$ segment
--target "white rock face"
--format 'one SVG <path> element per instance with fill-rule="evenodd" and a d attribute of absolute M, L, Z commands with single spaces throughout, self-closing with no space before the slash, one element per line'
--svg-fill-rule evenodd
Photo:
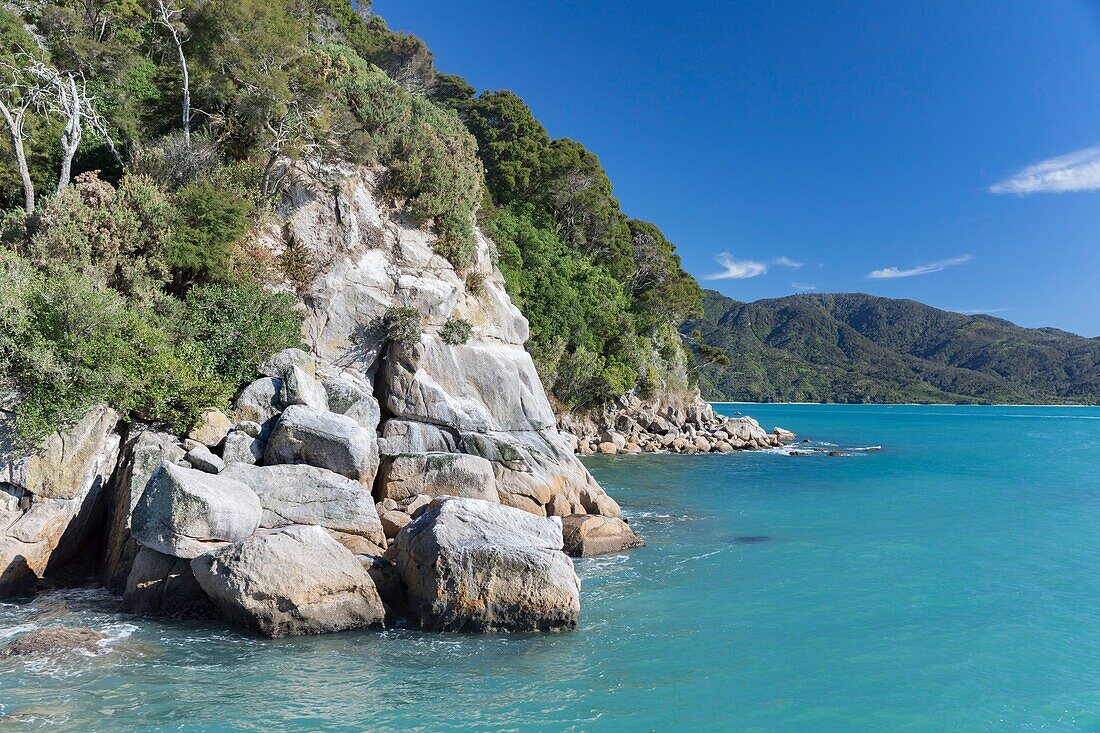
<path fill-rule="evenodd" d="M 297 365 L 292 365 L 287 369 L 282 378 L 282 387 L 280 395 L 282 404 L 286 406 L 297 405 L 303 405 L 324 411 L 329 409 L 327 392 L 320 381 Z"/>
<path fill-rule="evenodd" d="M 578 620 L 580 583 L 570 559 L 563 553 L 562 527 L 560 518 L 541 518 L 519 510 L 474 499 L 436 499 L 420 517 L 400 531 L 390 552 L 408 589 L 408 600 L 423 629 L 439 630 L 514 631 L 561 631 L 574 629 Z"/>
<path fill-rule="evenodd" d="M 43 577 L 47 570 L 61 565 L 72 557 L 89 531 L 103 493 L 117 462 L 121 438 L 116 430 L 120 417 L 106 406 L 91 409 L 70 429 L 50 435 L 36 452 L 19 451 L 11 441 L 12 414 L 0 411 L 0 599 Z"/>
<path fill-rule="evenodd" d="M 378 468 L 378 456 L 375 433 L 364 428 L 352 418 L 299 405 L 294 405 L 287 408 L 280 416 L 267 443 L 264 461 L 266 465 L 285 464 L 305 464 L 327 469 L 358 481 L 367 487 L 373 483 Z"/>
<path fill-rule="evenodd" d="M 253 466 L 239 463 L 229 465 L 221 475 L 245 483 L 256 493 L 263 508 L 261 527 L 276 528 L 291 525 L 315 525 L 339 532 L 362 536 L 374 543 L 384 545 L 384 534 L 370 490 L 357 482 L 325 469 L 302 465 Z"/>
<path fill-rule="evenodd" d="M 373 581 L 358 559 L 323 529 L 315 526 L 296 526 L 261 534 L 192 560 L 191 567 L 199 584 L 227 618 L 270 637 L 331 632 L 382 624 L 384 608 Z"/>
<path fill-rule="evenodd" d="M 132 521 L 132 534 L 137 543 L 166 555 L 189 559 L 231 542 L 236 542 L 251 536 L 259 526 L 263 509 L 256 494 L 243 482 L 165 463 L 153 475 L 134 511 Z"/>
<path fill-rule="evenodd" d="M 421 453 L 400 455 L 387 458 L 382 465 L 375 492 L 378 502 L 388 498 L 400 502 L 418 495 L 425 495 L 432 498 L 447 496 L 479 499 L 499 503 L 493 464 L 487 460 L 473 455 L 450 453 Z"/>
<path fill-rule="evenodd" d="M 545 516 L 550 498 L 559 494 L 576 511 L 618 511 L 614 501 L 587 502 L 592 509 L 582 507 L 582 493 L 603 493 L 557 429 L 555 417 L 524 344 L 529 334 L 527 322 L 508 298 L 500 272 L 493 265 L 492 244 L 478 231 L 472 261 L 462 275 L 432 249 L 434 236 L 411 225 L 376 201 L 373 173 L 331 169 L 326 172 L 298 171 L 279 209 L 280 221 L 265 231 L 262 242 L 277 255 L 291 242 L 308 247 L 310 259 L 320 267 L 305 299 L 308 312 L 303 327 L 305 341 L 313 352 L 320 373 L 358 380 L 382 401 L 385 412 L 378 449 L 386 456 L 409 452 L 463 451 L 493 461 L 500 501 Z M 380 324 L 389 307 L 410 307 L 422 314 L 426 334 L 413 347 L 388 346 Z M 454 316 L 472 324 L 472 335 L 465 345 L 447 345 L 437 336 L 439 329 Z M 469 451 L 458 446 L 465 434 L 479 434 L 488 438 Z"/>
<path fill-rule="evenodd" d="M 132 427 L 123 450 L 125 459 L 117 472 L 107 497 L 107 544 L 102 573 L 103 582 L 111 590 L 120 591 L 124 588 L 130 568 L 139 547 L 131 536 L 131 517 L 150 479 L 163 462 L 175 463 L 184 457 L 185 452 L 176 437 L 137 425 Z"/>

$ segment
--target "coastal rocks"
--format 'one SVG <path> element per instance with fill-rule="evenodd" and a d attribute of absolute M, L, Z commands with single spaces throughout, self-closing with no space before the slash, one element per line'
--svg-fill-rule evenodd
<path fill-rule="evenodd" d="M 328 411 L 328 394 L 320 381 L 297 365 L 291 365 L 283 375 L 280 396 L 283 406 L 302 405 L 323 411 Z"/>
<path fill-rule="evenodd" d="M 541 518 L 519 510 L 474 499 L 436 499 L 427 511 L 398 534 L 391 555 L 408 589 L 408 602 L 423 629 L 489 631 L 563 631 L 575 628 L 579 614 L 579 582 L 571 561 L 562 551 L 561 519 Z"/>
<path fill-rule="evenodd" d="M 123 609 L 129 613 L 159 617 L 182 618 L 209 618 L 216 615 L 212 604 L 197 582 L 191 569 L 189 560 L 163 554 L 147 547 L 140 547 L 127 578 L 123 600 Z"/>
<path fill-rule="evenodd" d="M 165 463 L 159 468 L 150 481 L 133 514 L 133 537 L 139 544 L 165 554 L 189 559 L 227 543 L 239 541 L 253 535 L 260 523 L 262 508 L 257 495 L 246 485 L 239 481 Z"/>
<path fill-rule="evenodd" d="M 235 409 L 234 415 L 238 421 L 246 421 L 258 424 L 263 428 L 260 436 L 266 437 L 269 433 L 282 409 L 281 396 L 282 382 L 279 378 L 266 377 L 252 382 L 239 393 L 234 403 Z"/>
<path fill-rule="evenodd" d="M 264 460 L 264 464 L 305 464 L 327 469 L 356 480 L 369 487 L 373 482 L 378 468 L 378 456 L 375 435 L 351 418 L 299 405 L 289 406 L 281 415 L 268 441 Z"/>
<path fill-rule="evenodd" d="M 386 407 L 398 418 L 449 426 L 461 431 L 481 432 L 496 431 L 536 431 L 553 427 L 556 421 L 529 356 L 521 347 L 487 342 L 448 346 L 437 336 L 425 334 L 417 343 L 410 346 L 394 345 L 383 365 L 382 378 L 387 397 Z"/>
<path fill-rule="evenodd" d="M 49 627 L 26 632 L 0 650 L 0 659 L 25 656 L 47 656 L 55 654 L 77 652 L 95 653 L 100 649 L 99 642 L 107 638 L 105 634 L 86 628 Z"/>
<path fill-rule="evenodd" d="M 11 439 L 13 414 L 0 411 L 0 598 L 31 585 L 47 573 L 72 559 L 101 516 L 101 500 L 117 462 L 121 438 L 117 431 L 119 417 L 114 411 L 102 406 L 90 410 L 70 428 L 48 437 L 36 451 L 27 452 L 17 449 Z"/>
<path fill-rule="evenodd" d="M 309 353 L 296 348 L 288 348 L 274 354 L 265 359 L 259 366 L 259 373 L 270 378 L 282 379 L 292 368 L 298 368 L 311 377 L 316 375 L 316 367 L 313 358 Z"/>
<path fill-rule="evenodd" d="M 212 474 L 216 474 L 222 471 L 225 467 L 225 462 L 218 456 L 212 453 L 208 447 L 200 443 L 185 454 L 184 458 L 195 469 Z"/>
<path fill-rule="evenodd" d="M 199 424 L 188 433 L 187 438 L 211 448 L 218 446 L 224 439 L 235 423 L 219 409 L 209 408 L 203 411 Z"/>
<path fill-rule="evenodd" d="M 566 414 L 561 418 L 560 427 L 577 436 L 577 453 L 584 455 L 602 454 L 611 455 L 650 452 L 664 452 L 688 454 L 717 453 L 773 448 L 794 441 L 796 436 L 783 428 L 776 428 L 769 434 L 751 417 L 728 418 L 718 414 L 696 394 L 667 394 L 644 400 L 632 395 L 624 396 L 602 414 L 584 418 Z"/>
<path fill-rule="evenodd" d="M 109 589 L 118 592 L 124 588 L 131 566 L 139 547 L 131 536 L 132 515 L 150 479 L 163 463 L 176 463 L 184 458 L 185 452 L 176 437 L 135 424 L 128 433 L 121 464 L 116 472 L 107 496 L 107 542 L 101 576 L 104 583 Z"/>
<path fill-rule="evenodd" d="M 251 488 L 258 498 L 263 510 L 260 525 L 266 528 L 277 528 L 289 525 L 315 525 L 338 532 L 362 536 L 376 544 L 384 544 L 383 530 L 370 491 L 357 482 L 325 469 L 304 465 L 277 465 L 260 467 L 238 463 L 231 464 L 221 476 L 242 482 Z"/>
<path fill-rule="evenodd" d="M 228 434 L 224 442 L 222 457 L 224 464 L 241 463 L 249 465 L 254 465 L 262 461 L 266 448 L 266 442 L 259 438 L 260 426 L 251 422 L 241 424 L 249 427 L 246 429 L 235 429 Z M 255 426 L 255 434 L 252 433 L 252 426 Z"/>
<path fill-rule="evenodd" d="M 385 612 L 380 597 L 368 572 L 354 555 L 318 526 L 294 526 L 258 535 L 191 560 L 191 567 L 199 584 L 227 619 L 251 628 L 268 637 L 332 632 L 382 624 Z"/>
<path fill-rule="evenodd" d="M 587 515 L 571 515 L 562 518 L 564 551 L 572 557 L 589 557 L 617 552 L 641 546 L 645 544 L 621 518 Z"/>
<path fill-rule="evenodd" d="M 449 453 L 421 453 L 399 455 L 387 458 L 382 465 L 376 486 L 375 497 L 379 501 L 389 498 L 399 502 L 421 494 L 434 498 L 445 495 L 499 502 L 493 465 L 490 461 L 473 455 Z"/>

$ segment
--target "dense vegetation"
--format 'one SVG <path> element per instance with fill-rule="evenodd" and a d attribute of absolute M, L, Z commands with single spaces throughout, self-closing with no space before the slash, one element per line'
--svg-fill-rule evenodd
<path fill-rule="evenodd" d="M 4 209 L 0 255 L 0 370 L 5 407 L 15 403 L 19 439 L 33 442 L 95 402 L 105 401 L 127 414 L 185 430 L 207 405 L 224 406 L 270 352 L 301 343 L 295 297 L 265 290 L 277 267 L 251 250 L 250 233 L 278 198 L 289 162 L 305 156 L 322 161 L 388 166 L 387 193 L 404 203 L 411 215 L 437 231 L 440 252 L 461 268 L 472 253 L 474 214 L 485 190 L 475 142 L 455 113 L 408 89 L 374 63 L 405 70 L 424 50 L 414 39 L 389 32 L 378 19 L 359 17 L 344 0 L 225 0 L 175 3 L 140 0 L 65 0 L 0 6 L 0 121 L 6 132 L 0 156 L 0 204 Z M 455 324 L 453 339 L 464 338 L 462 324 Z"/>
<path fill-rule="evenodd" d="M 1025 329 L 998 318 L 949 313 L 913 301 L 889 299 L 860 294 L 800 295 L 751 303 L 736 302 L 716 292 L 706 291 L 703 316 L 682 325 L 701 369 L 700 383 L 705 397 L 712 399 L 755 401 L 1026 403 L 1100 403 L 1100 342 L 1054 329 Z M 713 363 L 714 348 L 732 360 L 731 367 Z"/>
<path fill-rule="evenodd" d="M 3 292 L 0 369 L 17 398 L 20 436 L 33 441 L 96 401 L 107 401 L 128 413 L 184 429 L 206 404 L 225 404 L 266 352 L 299 342 L 292 297 L 270 295 L 263 287 L 274 279 L 302 285 L 302 262 L 257 257 L 249 234 L 277 201 L 292 160 L 386 166 L 385 193 L 438 235 L 437 249 L 461 271 L 472 254 L 475 216 L 494 239 L 509 292 L 531 321 L 530 350 L 551 392 L 567 408 L 589 408 L 635 388 L 645 394 L 688 387 L 686 357 L 674 325 L 697 311 L 702 294 L 656 226 L 625 217 L 597 157 L 574 140 L 553 140 L 522 100 L 508 92 L 477 93 L 458 77 L 436 73 L 430 53 L 416 37 L 391 32 L 364 2 L 356 10 L 344 0 L 64 0 L 0 6 L 0 110 L 7 135 L 0 156 L 3 268 L 19 285 Z M 447 341 L 461 344 L 469 335 L 469 323 L 447 324 Z M 388 326 L 407 338 L 412 329 L 396 313 Z"/>

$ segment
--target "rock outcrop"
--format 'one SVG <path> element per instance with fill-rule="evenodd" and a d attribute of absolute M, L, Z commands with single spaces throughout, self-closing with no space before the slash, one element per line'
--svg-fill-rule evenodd
<path fill-rule="evenodd" d="M 576 512 L 590 512 L 581 496 L 604 493 L 575 455 L 572 440 L 558 431 L 554 414 L 524 344 L 528 336 L 528 323 L 507 296 L 501 274 L 493 265 L 492 244 L 476 230 L 472 262 L 460 273 L 433 249 L 434 236 L 413 226 L 376 199 L 374 174 L 361 170 L 296 170 L 279 210 L 279 223 L 266 230 L 261 242 L 277 257 L 291 245 L 306 249 L 307 260 L 318 264 L 316 273 L 304 289 L 306 340 L 316 358 L 317 375 L 327 387 L 330 409 L 352 416 L 338 378 L 358 384 L 383 407 L 378 448 L 383 457 L 406 453 L 457 452 L 473 454 L 492 462 L 500 502 L 545 516 L 552 497 L 560 495 Z M 423 337 L 406 346 L 388 341 L 383 324 L 388 309 L 407 306 L 422 314 Z M 448 345 L 438 333 L 444 324 L 459 317 L 473 327 L 467 342 Z M 619 512 L 614 501 L 588 501 L 598 511 Z M 270 376 L 283 379 L 287 364 L 268 370 Z M 371 415 L 369 403 L 359 409 Z"/>
<path fill-rule="evenodd" d="M 370 491 L 357 482 L 325 469 L 302 465 L 277 465 L 260 467 L 241 464 L 232 464 L 220 475 L 244 483 L 256 493 L 263 510 L 260 525 L 266 528 L 278 528 L 290 525 L 315 525 L 338 532 L 365 537 L 375 544 L 385 544 L 382 528 Z"/>
<path fill-rule="evenodd" d="M 190 563 L 199 584 L 228 619 L 252 628 L 269 637 L 330 632 L 382 624 L 385 611 L 369 573 L 352 553 L 317 526 L 294 526 L 262 534 L 195 558 Z"/>
<path fill-rule="evenodd" d="M 570 515 L 562 519 L 564 552 L 574 557 L 587 557 L 615 553 L 642 546 L 643 542 L 633 531 L 628 524 L 619 518 L 589 515 Z"/>
<path fill-rule="evenodd" d="M 164 462 L 151 478 L 133 514 L 132 536 L 140 545 L 174 557 L 190 559 L 224 545 L 250 537 L 260 525 L 262 506 L 258 497 L 245 483 Z"/>
<path fill-rule="evenodd" d="M 604 454 L 608 455 L 640 453 L 727 453 L 744 450 L 759 450 L 775 447 L 795 440 L 795 433 L 777 427 L 769 434 L 751 417 L 726 417 L 715 413 L 711 406 L 696 395 L 665 395 L 646 401 L 632 395 L 624 396 L 600 414 L 583 418 L 571 415 L 562 416 L 561 428 L 577 436 L 577 452 L 583 455 Z"/>
<path fill-rule="evenodd" d="M 118 430 L 119 417 L 112 409 L 97 407 L 89 411 L 74 425 L 48 437 L 38 451 L 21 451 L 11 441 L 12 413 L 0 412 L 0 598 L 28 588 L 48 573 L 72 559 L 96 524 L 103 521 L 101 500 L 116 466 L 121 439 Z"/>
<path fill-rule="evenodd" d="M 408 590 L 408 601 L 422 628 L 434 630 L 511 631 L 563 631 L 575 628 L 579 614 L 579 581 L 570 559 L 563 553 L 561 519 L 539 517 L 516 509 L 474 499 L 437 498 L 422 515 L 399 533 L 390 553 Z"/>
<path fill-rule="evenodd" d="M 388 457 L 384 462 L 376 485 L 375 496 L 379 501 L 390 498 L 398 503 L 422 494 L 433 498 L 444 496 L 482 499 L 499 503 L 492 462 L 480 457 L 466 454 L 433 452 L 435 453 L 408 453 Z"/>

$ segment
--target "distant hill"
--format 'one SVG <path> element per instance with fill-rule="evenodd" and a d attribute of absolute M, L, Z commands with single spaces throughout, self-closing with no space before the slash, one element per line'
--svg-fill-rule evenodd
<path fill-rule="evenodd" d="M 713 364 L 700 366 L 700 387 L 709 400 L 839 402 L 1057 403 L 1100 404 L 1100 341 L 1051 328 L 1029 329 L 986 315 L 970 316 L 944 311 L 910 300 L 897 300 L 862 294 L 806 294 L 743 304 L 714 291 L 705 291 L 703 317 L 685 322 L 681 328 L 694 348 L 698 364 L 714 360 L 714 346 L 730 357 L 730 366 Z"/>

